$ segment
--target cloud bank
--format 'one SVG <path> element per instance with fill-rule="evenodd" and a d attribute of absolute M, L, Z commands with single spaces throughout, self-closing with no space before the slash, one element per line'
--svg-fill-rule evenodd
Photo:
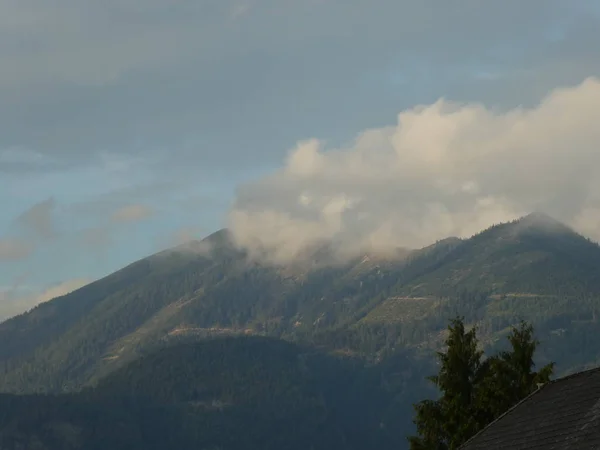
<path fill-rule="evenodd" d="M 241 188 L 229 216 L 229 225 L 236 241 L 255 254 L 266 255 L 272 262 L 285 263 L 304 254 L 312 246 L 331 241 L 341 257 L 353 256 L 361 252 L 386 253 L 398 247 L 418 248 L 449 236 L 467 237 L 492 224 L 513 219 L 533 211 L 543 211 L 594 239 L 600 239 L 600 79 L 588 78 L 575 87 L 554 89 L 536 107 L 497 111 L 476 103 L 460 104 L 440 99 L 431 105 L 420 105 L 399 113 L 396 125 L 363 131 L 347 148 L 331 149 L 316 139 L 301 142 L 290 152 L 283 169 Z"/>

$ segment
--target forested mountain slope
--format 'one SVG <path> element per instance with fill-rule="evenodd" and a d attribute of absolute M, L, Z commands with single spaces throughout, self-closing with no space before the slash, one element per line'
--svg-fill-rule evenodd
<path fill-rule="evenodd" d="M 446 295 L 454 288 L 481 290 L 488 289 L 492 294 L 526 293 L 530 295 L 568 295 L 573 296 L 600 293 L 600 273 L 597 268 L 600 257 L 600 247 L 551 218 L 540 214 L 532 214 L 517 221 L 492 227 L 465 241 L 442 259 L 437 266 L 413 279 L 399 289 L 409 295 Z"/>
<path fill-rule="evenodd" d="M 0 395 L 0 449 L 11 450 L 20 448 L 49 450 L 80 449 L 242 449 L 361 449 L 366 448 L 395 449 L 403 447 L 410 422 L 411 403 L 419 399 L 411 387 L 423 385 L 423 378 L 431 369 L 425 364 L 409 364 L 406 356 L 397 355 L 384 366 L 365 367 L 351 358 L 334 357 L 312 349 L 269 338 L 239 337 L 212 339 L 199 343 L 177 345 L 142 358 L 107 377 L 95 388 L 78 393 L 55 396 L 26 395 L 22 396 Z"/>
<path fill-rule="evenodd" d="M 479 325 L 483 341 L 492 347 L 511 325 L 522 319 L 532 320 L 543 344 L 540 358 L 558 361 L 558 374 L 594 363 L 599 359 L 597 308 L 600 297 L 600 247 L 543 214 L 533 214 L 515 222 L 494 226 L 467 240 L 450 238 L 395 259 L 380 259 L 368 254 L 342 265 L 275 267 L 252 261 L 233 245 L 226 229 L 200 242 L 151 256 L 70 294 L 41 305 L 30 312 L 0 324 L 0 390 L 7 392 L 69 392 L 96 381 L 140 356 L 173 342 L 204 339 L 209 336 L 238 334 L 271 336 L 312 345 L 323 350 L 354 355 L 367 363 L 379 362 L 405 349 L 429 355 L 441 343 L 448 318 L 461 314 L 468 323 Z M 212 251 L 203 250 L 209 242 Z"/>

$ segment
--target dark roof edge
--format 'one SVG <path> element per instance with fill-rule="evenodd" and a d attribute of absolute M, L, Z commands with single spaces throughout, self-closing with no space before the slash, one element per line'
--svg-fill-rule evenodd
<path fill-rule="evenodd" d="M 459 448 L 459 450 L 464 448 L 467 444 L 473 440 L 488 428 L 509 414 L 515 409 L 545 388 L 545 387 L 549 385 L 553 382 L 551 381 L 544 384 L 540 387 L 521 400 L 511 407 L 506 411 L 484 427 L 480 430 L 474 435 L 462 444 Z"/>
<path fill-rule="evenodd" d="M 565 381 L 578 376 L 585 375 L 592 372 L 600 371 L 600 366 L 596 367 L 577 372 L 572 373 L 572 374 L 559 378 L 550 381 L 548 384 L 553 384 L 559 382 Z"/>

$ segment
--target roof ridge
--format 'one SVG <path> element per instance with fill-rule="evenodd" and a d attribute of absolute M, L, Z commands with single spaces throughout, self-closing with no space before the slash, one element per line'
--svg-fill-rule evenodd
<path fill-rule="evenodd" d="M 600 371 L 600 366 L 598 366 L 593 368 L 584 370 L 583 371 L 575 372 L 569 375 L 552 380 L 547 384 L 553 384 L 571 379 L 582 375 L 586 375 L 593 372 Z"/>
<path fill-rule="evenodd" d="M 459 450 L 465 447 L 469 442 L 473 440 L 484 431 L 493 424 L 497 422 L 509 414 L 515 409 L 522 404 L 538 393 L 553 382 L 544 383 L 544 384 L 522 399 L 507 410 L 495 419 L 486 425 L 474 435 L 462 444 L 459 448 Z"/>

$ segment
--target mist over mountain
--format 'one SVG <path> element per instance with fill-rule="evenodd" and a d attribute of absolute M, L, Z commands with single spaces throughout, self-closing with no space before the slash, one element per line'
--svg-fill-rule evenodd
<path fill-rule="evenodd" d="M 499 110 L 476 103 L 458 103 L 442 98 L 430 104 L 416 106 L 398 113 L 396 123 L 360 132 L 351 142 L 335 147 L 317 139 L 301 141 L 289 153 L 282 168 L 240 187 L 229 215 L 228 225 L 237 243 L 252 252 L 256 251 L 276 262 L 295 261 L 309 246 L 332 242 L 341 259 L 364 253 L 386 253 L 397 248 L 419 248 L 449 236 L 467 238 L 492 224 L 514 220 L 533 211 L 542 211 L 595 239 L 600 239 L 599 157 L 600 132 L 593 118 L 600 115 L 600 81 L 592 76 L 579 85 L 553 90 L 534 106 Z"/>

